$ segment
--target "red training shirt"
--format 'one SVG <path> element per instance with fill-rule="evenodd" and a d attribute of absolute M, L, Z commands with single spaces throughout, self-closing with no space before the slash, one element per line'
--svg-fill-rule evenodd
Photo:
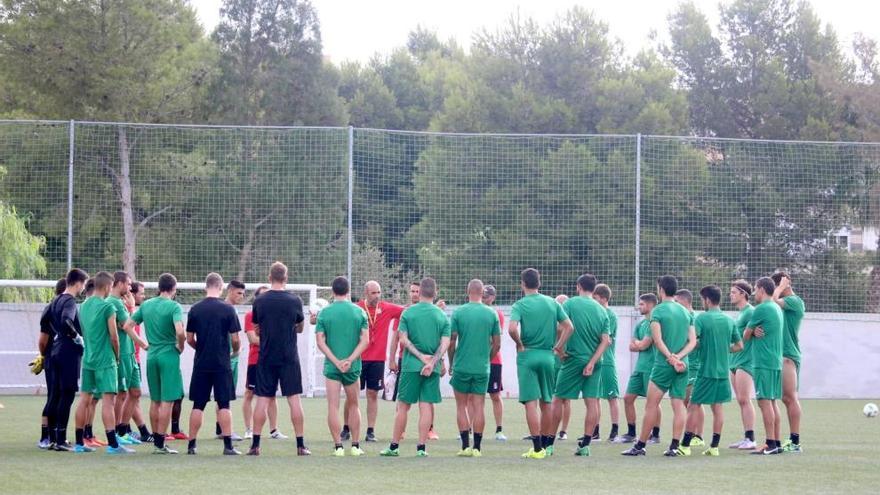
<path fill-rule="evenodd" d="M 356 304 L 366 312 L 369 324 L 369 344 L 367 348 L 363 353 L 361 357 L 362 361 L 375 362 L 385 362 L 387 357 L 388 335 L 391 321 L 399 319 L 404 307 L 384 301 L 379 301 L 375 309 L 367 306 L 364 300 L 360 300 Z"/>
<path fill-rule="evenodd" d="M 249 347 L 248 358 L 247 365 L 255 365 L 258 363 L 259 353 L 259 344 L 250 344 Z M 244 324 L 245 332 L 255 332 L 255 327 L 253 321 L 253 315 L 252 310 L 246 313 L 244 320 Z"/>
<path fill-rule="evenodd" d="M 501 365 L 502 363 L 501 350 L 500 352 L 500 348 L 498 352 L 492 360 L 491 358 L 490 364 L 496 364 Z M 499 319 L 502 334 L 504 330 L 504 317 L 503 313 L 501 309 L 496 309 Z"/>

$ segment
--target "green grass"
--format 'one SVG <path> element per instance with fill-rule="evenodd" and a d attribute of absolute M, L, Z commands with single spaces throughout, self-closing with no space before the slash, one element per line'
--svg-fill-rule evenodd
<path fill-rule="evenodd" d="M 0 397 L 0 493 L 47 493 L 63 486 L 65 493 L 264 493 L 274 490 L 278 492 L 395 493 L 408 492 L 469 493 L 638 492 L 679 491 L 783 493 L 875 492 L 880 478 L 880 419 L 867 419 L 860 412 L 865 401 L 804 401 L 802 436 L 805 454 L 761 457 L 723 449 L 721 458 L 694 457 L 669 459 L 661 456 L 664 446 L 650 446 L 646 458 L 626 458 L 619 455 L 622 445 L 595 444 L 592 458 L 573 457 L 574 441 L 557 442 L 557 455 L 544 461 L 524 460 L 519 457 L 529 444 L 519 439 L 526 432 L 522 407 L 514 401 L 506 402 L 505 431 L 511 439 L 505 444 L 495 442 L 488 434 L 481 459 L 461 459 L 454 456 L 459 448 L 454 415 L 454 400 L 446 400 L 437 408 L 436 427 L 442 439 L 429 445 L 430 459 L 415 459 L 414 431 L 417 412 L 411 411 L 408 439 L 403 442 L 400 458 L 380 458 L 376 453 L 386 445 L 392 420 L 393 404 L 381 402 L 378 430 L 382 442 L 364 445 L 367 457 L 331 458 L 324 399 L 305 400 L 307 442 L 315 455 L 306 459 L 295 457 L 295 441 L 263 440 L 263 456 L 234 458 L 220 456 L 222 443 L 213 439 L 213 411 L 207 411 L 197 456 L 152 456 L 148 445 L 139 447 L 136 456 L 110 457 L 101 452 L 81 455 L 40 451 L 35 446 L 43 397 Z M 722 446 L 741 436 L 740 416 L 731 403 L 726 410 L 728 420 Z M 572 420 L 573 437 L 579 436 L 575 425 L 582 424 L 583 408 L 576 404 Z M 669 440 L 671 412 L 664 403 L 663 441 Z M 236 431 L 243 432 L 239 400 L 234 405 Z M 603 408 L 603 437 L 609 432 L 607 409 Z M 292 435 L 290 423 L 281 421 L 282 431 Z M 287 407 L 281 403 L 279 416 L 286 418 Z M 185 403 L 183 422 L 187 422 L 189 403 Z M 172 443 L 185 451 L 184 441 Z M 759 426 L 756 436 L 764 437 Z"/>

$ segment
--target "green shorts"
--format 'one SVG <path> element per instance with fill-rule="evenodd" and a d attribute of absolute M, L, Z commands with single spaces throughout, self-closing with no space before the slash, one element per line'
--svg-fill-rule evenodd
<path fill-rule="evenodd" d="M 331 364 L 330 369 L 326 367 L 323 371 L 325 378 L 339 382 L 344 386 L 348 386 L 360 380 L 361 372 L 360 368 L 354 371 L 351 371 L 344 373 Z"/>
<path fill-rule="evenodd" d="M 688 386 L 693 386 L 697 380 L 700 371 L 700 367 L 694 367 L 688 366 Z"/>
<path fill-rule="evenodd" d="M 762 368 L 755 368 L 753 376 L 755 384 L 756 398 L 759 400 L 774 400 L 782 398 L 782 374 L 780 370 L 774 370 Z"/>
<path fill-rule="evenodd" d="M 524 403 L 536 400 L 548 403 L 552 401 L 552 397 L 555 390 L 556 366 L 557 359 L 553 351 L 540 349 L 527 349 L 517 354 L 517 371 L 519 387 L 519 402 Z"/>
<path fill-rule="evenodd" d="M 436 372 L 427 377 L 423 376 L 418 372 L 401 372 L 398 378 L 398 401 L 408 404 L 413 404 L 421 402 L 430 403 L 441 403 L 440 384 L 440 375 Z"/>
<path fill-rule="evenodd" d="M 630 395 L 634 395 L 642 397 L 647 397 L 648 386 L 650 379 L 650 373 L 640 372 L 634 372 L 629 378 L 626 391 L 626 394 Z"/>
<path fill-rule="evenodd" d="M 182 378 L 180 368 L 180 358 L 175 348 L 157 353 L 148 353 L 147 362 L 147 381 L 152 402 L 153 401 L 172 402 L 182 398 L 184 394 Z"/>
<path fill-rule="evenodd" d="M 665 362 L 661 363 L 657 362 L 651 373 L 650 380 L 664 393 L 668 392 L 671 398 L 680 399 L 685 399 L 688 379 L 688 375 L 687 371 L 679 373 L 670 365 Z"/>
<path fill-rule="evenodd" d="M 592 375 L 588 376 L 583 376 L 583 371 L 588 362 L 583 360 L 568 358 L 563 362 L 556 379 L 556 383 L 554 396 L 563 399 L 596 398 L 602 398 L 601 380 L 601 367 L 595 367 Z"/>
<path fill-rule="evenodd" d="M 745 364 L 747 365 L 738 365 L 730 368 L 731 373 L 735 375 L 737 371 L 743 371 L 752 376 L 754 375 L 753 370 L 750 365 Z"/>
<path fill-rule="evenodd" d="M 132 388 L 140 388 L 140 369 L 136 362 L 133 354 L 120 356 L 118 368 L 118 392 L 125 392 Z"/>
<path fill-rule="evenodd" d="M 695 404 L 712 404 L 725 403 L 731 401 L 731 387 L 729 378 L 716 379 L 714 378 L 698 377 L 693 388 L 690 401 Z"/>
<path fill-rule="evenodd" d="M 99 398 L 102 394 L 116 394 L 118 390 L 118 373 L 116 365 L 95 370 L 83 368 L 81 374 L 81 391 L 85 393 L 89 393 Z"/>
<path fill-rule="evenodd" d="M 488 392 L 489 378 L 489 373 L 481 374 L 475 374 L 459 372 L 454 372 L 451 378 L 450 383 L 454 391 L 464 394 L 471 394 L 484 395 Z"/>
<path fill-rule="evenodd" d="M 239 368 L 239 358 L 237 355 L 236 357 L 232 357 L 230 361 L 231 363 L 232 379 L 232 383 L 233 391 L 237 391 L 237 383 L 239 372 L 238 374 Z M 233 393 L 233 398 L 235 395 Z"/>
<path fill-rule="evenodd" d="M 601 382 L 601 398 L 608 399 L 619 398 L 619 385 L 616 366 L 610 365 L 612 366 L 600 365 Z"/>

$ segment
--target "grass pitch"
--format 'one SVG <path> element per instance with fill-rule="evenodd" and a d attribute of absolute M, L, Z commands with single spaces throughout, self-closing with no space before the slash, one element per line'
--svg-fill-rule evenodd
<path fill-rule="evenodd" d="M 455 458 L 459 445 L 452 398 L 437 407 L 435 426 L 442 440 L 428 444 L 429 458 L 415 458 L 416 409 L 411 412 L 407 438 L 401 445 L 401 458 L 380 458 L 377 452 L 387 444 L 392 422 L 393 403 L 381 402 L 377 430 L 380 443 L 362 445 L 368 455 L 358 458 L 330 458 L 332 445 L 326 425 L 326 402 L 322 399 L 303 400 L 306 413 L 306 441 L 314 453 L 310 458 L 296 458 L 294 440 L 270 440 L 264 430 L 263 456 L 234 458 L 221 456 L 222 442 L 213 439 L 214 412 L 209 404 L 200 438 L 198 456 L 151 456 L 151 446 L 140 446 L 136 455 L 111 457 L 101 452 L 81 455 L 41 451 L 36 448 L 43 397 L 2 396 L 0 414 L 0 493 L 248 493 L 312 493 L 320 491 L 339 493 L 548 493 L 605 492 L 654 493 L 659 491 L 733 493 L 752 491 L 763 493 L 875 493 L 880 479 L 880 418 L 866 419 L 860 411 L 867 400 L 812 400 L 803 402 L 802 454 L 764 457 L 722 448 L 722 457 L 663 458 L 661 454 L 670 437 L 671 410 L 664 402 L 663 446 L 649 446 L 647 458 L 626 458 L 619 455 L 622 445 L 594 444 L 591 458 L 574 458 L 575 440 L 557 442 L 557 455 L 542 461 L 520 459 L 530 443 L 520 440 L 526 432 L 522 407 L 512 399 L 506 402 L 505 431 L 510 439 L 506 444 L 493 440 L 494 423 L 487 403 L 487 430 L 482 459 Z M 721 447 L 741 437 L 741 424 L 736 404 L 729 404 L 725 411 L 727 421 Z M 570 437 L 580 436 L 584 408 L 575 402 Z M 285 404 L 279 402 L 280 429 L 293 438 Z M 243 433 L 239 400 L 232 405 L 237 433 Z M 603 405 L 602 435 L 606 438 L 609 428 L 607 405 Z M 185 401 L 182 423 L 187 424 L 191 403 Z M 185 441 L 170 444 L 185 452 Z M 761 425 L 755 431 L 759 441 L 764 437 Z M 99 416 L 95 433 L 102 430 Z M 640 415 L 644 402 L 636 404 Z M 711 426 L 711 414 L 707 414 L 707 425 Z M 787 421 L 782 430 L 787 437 Z M 245 451 L 247 441 L 238 446 Z"/>

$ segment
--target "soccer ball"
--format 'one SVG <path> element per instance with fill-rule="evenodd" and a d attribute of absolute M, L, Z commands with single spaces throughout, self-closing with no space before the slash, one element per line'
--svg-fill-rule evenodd
<path fill-rule="evenodd" d="M 876 404 L 872 403 L 869 403 L 864 406 L 863 411 L 865 416 L 870 418 L 877 417 L 880 410 Z"/>
<path fill-rule="evenodd" d="M 316 314 L 328 306 L 329 306 L 329 302 L 325 299 L 321 298 L 316 298 L 311 304 L 309 309 L 312 314 Z"/>

